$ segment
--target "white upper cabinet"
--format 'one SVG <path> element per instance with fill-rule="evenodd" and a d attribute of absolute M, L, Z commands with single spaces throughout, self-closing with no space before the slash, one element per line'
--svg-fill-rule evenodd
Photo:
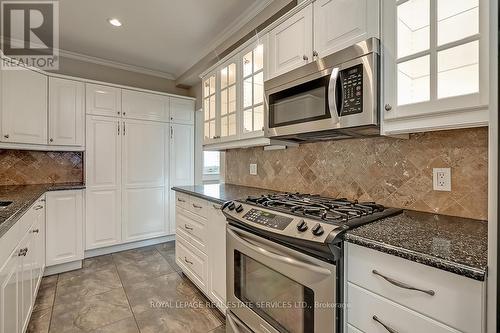
<path fill-rule="evenodd" d="M 216 80 L 216 73 L 211 73 L 202 81 L 203 97 L 204 121 L 204 143 L 207 144 L 215 142 L 218 138 L 217 131 L 217 107 Z"/>
<path fill-rule="evenodd" d="M 299 12 L 290 17 L 273 29 L 269 34 L 269 71 L 268 78 L 278 76 L 306 64 L 312 60 L 313 54 L 313 22 L 313 12 L 312 3 Z"/>
<path fill-rule="evenodd" d="M 51 77 L 49 80 L 49 145 L 84 146 L 84 115 L 85 113 L 84 109 L 85 101 L 84 96 L 85 92 L 84 83 L 76 81 Z"/>
<path fill-rule="evenodd" d="M 378 0 L 317 0 L 313 3 L 314 19 L 314 50 L 319 57 L 323 57 L 347 47 L 353 44 L 367 39 L 373 37 L 379 37 L 380 11 Z"/>
<path fill-rule="evenodd" d="M 113 87 L 101 85 L 91 84 L 86 84 L 86 113 L 95 115 L 114 116 L 114 117 L 121 116 L 121 111 L 122 107 L 121 102 L 121 89 Z"/>
<path fill-rule="evenodd" d="M 218 81 L 218 86 L 220 105 L 219 123 L 220 131 L 220 141 L 228 141 L 233 140 L 238 136 L 237 125 L 237 92 L 238 88 L 237 73 L 237 63 L 234 58 L 227 63 L 223 65 L 219 72 Z"/>
<path fill-rule="evenodd" d="M 190 99 L 186 99 L 180 98 L 170 97 L 170 121 L 174 123 L 193 125 L 194 121 L 195 113 L 194 114 L 195 106 L 195 101 Z"/>
<path fill-rule="evenodd" d="M 241 85 L 242 107 L 241 136 L 246 137 L 263 136 L 264 116 L 264 43 L 257 43 L 257 45 L 252 45 L 241 52 L 240 64 L 241 68 Z"/>
<path fill-rule="evenodd" d="M 123 117 L 133 119 L 153 120 L 158 121 L 168 121 L 169 117 L 169 97 L 165 96 L 123 89 L 122 92 L 122 113 Z"/>
<path fill-rule="evenodd" d="M 2 133 L 1 142 L 28 144 L 47 145 L 47 93 L 48 81 L 47 76 L 39 72 L 20 67 L 13 69 L 0 71 L 1 79 L 1 111 Z"/>
<path fill-rule="evenodd" d="M 465 0 L 461 1 L 445 0 L 410 0 L 408 1 L 384 1 L 382 15 L 383 81 L 384 88 L 382 105 L 383 119 L 383 131 L 388 134 L 393 134 L 409 132 L 486 125 L 488 120 L 488 0 Z"/>

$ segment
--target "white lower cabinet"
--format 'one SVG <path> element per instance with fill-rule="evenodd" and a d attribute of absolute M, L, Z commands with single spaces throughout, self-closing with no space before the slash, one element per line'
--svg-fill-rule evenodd
<path fill-rule="evenodd" d="M 383 324 L 399 332 L 426 332 L 430 333 L 453 332 L 476 333 L 484 332 L 484 312 L 485 286 L 483 282 L 370 249 L 352 244 L 347 244 L 347 278 L 348 284 L 346 301 L 348 305 L 347 323 L 364 332 L 385 332 Z"/>
<path fill-rule="evenodd" d="M 189 195 L 176 192 L 176 261 L 183 271 L 223 313 L 226 309 L 226 238 L 226 221 L 221 211 L 221 206 Z"/>
<path fill-rule="evenodd" d="M 6 252 L 10 253 L 5 262 L 0 262 L 0 333 L 21 333 L 26 331 L 34 304 L 45 265 L 44 249 L 45 240 L 43 236 L 45 232 L 45 203 L 43 197 L 36 202 L 32 206 L 3 237 L 9 238 L 13 237 L 19 240 L 13 249 L 8 243 L 0 243 L 0 252 Z"/>
<path fill-rule="evenodd" d="M 47 203 L 46 240 L 46 264 L 49 266 L 67 263 L 83 259 L 84 252 L 83 243 L 83 190 L 72 190 L 70 191 L 60 191 L 48 192 L 46 196 Z"/>

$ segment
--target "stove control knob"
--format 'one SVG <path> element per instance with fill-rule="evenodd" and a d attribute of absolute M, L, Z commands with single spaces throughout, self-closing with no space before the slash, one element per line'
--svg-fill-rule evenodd
<path fill-rule="evenodd" d="M 306 222 L 303 219 L 299 221 L 297 225 L 297 229 L 299 232 L 303 232 L 307 230 L 308 228 L 308 226 Z"/>
<path fill-rule="evenodd" d="M 312 229 L 312 231 L 313 235 L 317 236 L 321 236 L 324 232 L 324 230 L 320 224 L 318 222 Z"/>
<path fill-rule="evenodd" d="M 228 209 L 232 211 L 233 210 L 235 209 L 235 204 L 234 202 L 230 202 L 227 207 L 228 207 Z"/>
<path fill-rule="evenodd" d="M 236 206 L 236 211 L 237 213 L 241 213 L 244 209 L 242 205 L 243 204 L 238 204 L 240 205 Z"/>

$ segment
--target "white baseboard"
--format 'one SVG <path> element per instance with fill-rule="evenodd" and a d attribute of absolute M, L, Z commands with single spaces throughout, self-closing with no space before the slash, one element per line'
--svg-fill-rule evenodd
<path fill-rule="evenodd" d="M 51 275 L 63 273 L 69 271 L 80 269 L 82 268 L 82 260 L 77 261 L 61 264 L 50 266 L 45 268 L 44 272 L 44 276 L 49 276 Z"/>
<path fill-rule="evenodd" d="M 168 235 L 170 236 L 165 236 L 157 238 L 140 241 L 122 244 L 110 246 L 102 248 L 87 250 L 85 252 L 84 257 L 87 258 L 104 255 L 117 252 L 133 249 L 148 246 L 154 245 L 175 240 L 175 235 Z"/>

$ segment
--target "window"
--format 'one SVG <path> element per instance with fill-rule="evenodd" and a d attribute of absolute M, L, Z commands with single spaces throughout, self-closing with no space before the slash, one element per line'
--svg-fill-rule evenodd
<path fill-rule="evenodd" d="M 264 111 L 263 107 L 264 97 L 264 87 L 263 58 L 264 48 L 262 44 L 259 44 L 248 52 L 242 57 L 243 85 L 243 133 L 262 131 L 263 129 Z"/>
<path fill-rule="evenodd" d="M 397 27 L 396 48 L 396 55 L 397 105 L 400 106 L 423 102 L 431 102 L 452 97 L 478 94 L 480 90 L 480 68 L 479 63 L 480 55 L 480 39 L 479 0 L 398 0 L 396 4 Z"/>
<path fill-rule="evenodd" d="M 204 151 L 203 154 L 203 175 L 219 175 L 220 173 L 220 152 L 212 151 Z"/>
<path fill-rule="evenodd" d="M 214 74 L 206 79 L 203 83 L 204 109 L 204 136 L 205 140 L 210 139 L 215 139 L 216 133 L 216 79 Z"/>

